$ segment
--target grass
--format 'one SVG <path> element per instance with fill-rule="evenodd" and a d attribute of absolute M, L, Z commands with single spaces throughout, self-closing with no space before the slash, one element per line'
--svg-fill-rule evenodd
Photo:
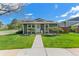
<path fill-rule="evenodd" d="M 45 47 L 50 48 L 79 48 L 79 33 L 65 33 L 67 34 L 62 34 L 55 36 L 45 36 L 41 37 L 44 39 L 42 39 Z"/>
<path fill-rule="evenodd" d="M 26 48 L 31 48 L 34 40 L 34 35 L 25 36 L 25 35 L 11 34 L 13 35 L 8 35 L 0 36 L 0 50 L 9 49 L 13 49 Z"/>

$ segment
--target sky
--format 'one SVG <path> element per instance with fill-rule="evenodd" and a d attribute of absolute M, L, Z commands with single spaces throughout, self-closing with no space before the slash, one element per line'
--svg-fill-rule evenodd
<path fill-rule="evenodd" d="M 12 20 L 16 18 L 16 19 L 20 20 L 19 19 L 27 18 L 31 17 L 33 20 L 39 18 L 41 18 L 47 20 L 57 21 L 58 22 L 70 19 L 76 17 L 78 17 L 79 15 L 79 4 L 77 3 L 32 3 L 28 5 L 27 4 L 23 4 L 25 5 L 19 10 L 15 12 L 10 13 L 7 15 L 0 15 L 0 21 L 4 22 L 3 23 L 3 24 L 7 24 L 11 23 Z"/>

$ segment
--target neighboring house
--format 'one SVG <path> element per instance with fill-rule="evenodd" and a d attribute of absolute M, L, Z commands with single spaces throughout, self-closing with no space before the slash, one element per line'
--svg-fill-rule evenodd
<path fill-rule="evenodd" d="M 71 26 L 75 24 L 79 23 L 79 17 L 75 17 L 75 18 L 70 19 L 66 22 L 67 24 L 67 26 Z"/>
<path fill-rule="evenodd" d="M 79 23 L 75 24 L 71 26 L 79 27 Z"/>
<path fill-rule="evenodd" d="M 0 24 L 0 29 L 7 29 L 9 27 L 6 25 L 2 24 L 1 26 Z"/>
<path fill-rule="evenodd" d="M 39 18 L 34 20 L 30 20 L 26 19 L 28 20 L 23 20 L 22 23 L 22 28 L 23 34 L 38 34 L 36 33 L 44 34 L 53 33 L 47 28 L 52 27 L 57 27 L 57 23 L 52 21 L 47 21 L 43 19 Z"/>
<path fill-rule="evenodd" d="M 64 23 L 64 21 L 59 23 L 59 26 L 62 27 L 68 27 L 73 25 L 79 23 L 79 17 L 75 17 L 75 18 L 70 19 L 66 21 L 65 22 L 67 23 Z"/>

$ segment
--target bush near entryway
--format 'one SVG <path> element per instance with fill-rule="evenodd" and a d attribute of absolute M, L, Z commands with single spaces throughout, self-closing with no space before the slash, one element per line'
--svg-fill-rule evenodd
<path fill-rule="evenodd" d="M 49 27 L 48 29 L 50 33 L 58 33 L 59 32 L 59 28 L 57 27 Z"/>
<path fill-rule="evenodd" d="M 61 33 L 68 33 L 69 31 L 69 27 L 60 27 L 61 29 L 59 30 L 63 32 Z"/>

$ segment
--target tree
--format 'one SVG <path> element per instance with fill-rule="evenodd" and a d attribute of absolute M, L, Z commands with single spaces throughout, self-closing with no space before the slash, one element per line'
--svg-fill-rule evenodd
<path fill-rule="evenodd" d="M 0 29 L 2 25 L 2 24 L 1 20 L 0 23 Z"/>
<path fill-rule="evenodd" d="M 15 19 L 14 18 L 10 24 L 8 24 L 8 28 L 11 29 L 20 29 L 21 28 L 21 24 L 20 20 Z"/>
<path fill-rule="evenodd" d="M 66 27 L 66 21 L 64 21 L 64 27 Z"/>
<path fill-rule="evenodd" d="M 21 7 L 22 7 L 26 4 L 22 3 L 0 3 L 0 15 L 8 14 L 8 13 L 17 11 L 21 9 Z M 28 3 L 27 4 L 28 6 Z"/>

